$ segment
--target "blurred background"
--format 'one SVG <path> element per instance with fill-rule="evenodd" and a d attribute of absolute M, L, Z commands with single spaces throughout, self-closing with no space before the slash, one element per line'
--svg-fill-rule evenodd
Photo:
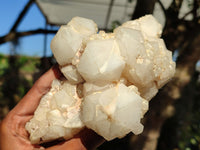
<path fill-rule="evenodd" d="M 169 83 L 160 90 L 159 94 L 150 101 L 150 109 L 142 121 L 145 127 L 144 131 L 141 135 L 137 136 L 130 134 L 123 138 L 104 143 L 98 150 L 196 150 L 200 150 L 200 0 L 1 0 L 0 3 L 0 95 L 0 121 L 15 106 L 31 87 L 37 78 L 56 63 L 50 49 L 50 44 L 51 40 L 57 31 L 60 25 L 65 24 L 74 16 L 79 16 L 92 19 L 98 24 L 99 28 L 109 32 L 125 21 L 138 18 L 146 14 L 153 14 L 156 18 L 163 26 L 163 31 L 162 38 L 165 40 L 167 48 L 173 52 L 173 59 L 177 63 L 175 76 Z"/>

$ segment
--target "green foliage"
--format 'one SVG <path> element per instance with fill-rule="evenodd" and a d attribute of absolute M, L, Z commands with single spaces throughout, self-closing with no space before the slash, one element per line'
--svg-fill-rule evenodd
<path fill-rule="evenodd" d="M 31 73 L 32 73 L 36 70 L 38 65 L 40 64 L 40 60 L 35 58 L 30 58 L 25 56 L 21 56 L 23 57 L 20 57 L 19 62 L 21 65 L 21 66 L 20 70 L 24 72 Z"/>
<path fill-rule="evenodd" d="M 1 109 L 6 106 L 8 106 L 10 110 L 11 109 L 15 106 L 18 101 L 25 95 L 32 85 L 33 84 L 33 80 L 32 76 L 36 71 L 37 67 L 40 63 L 40 59 L 32 57 L 22 56 L 8 56 L 0 55 L 0 85 L 1 83 L 0 90 L 0 109 Z"/>
<path fill-rule="evenodd" d="M 29 58 L 25 56 L 20 56 L 17 60 L 18 65 L 21 66 L 25 65 L 29 60 Z"/>
<path fill-rule="evenodd" d="M 0 76 L 2 76 L 7 68 L 8 68 L 9 64 L 8 63 L 8 59 L 4 56 L 0 54 Z"/>

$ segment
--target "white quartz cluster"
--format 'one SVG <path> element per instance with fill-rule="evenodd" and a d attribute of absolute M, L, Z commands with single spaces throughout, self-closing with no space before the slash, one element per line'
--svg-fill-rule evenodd
<path fill-rule="evenodd" d="M 63 82 L 64 81 L 55 80 L 52 82 L 52 86 L 49 92 L 44 96 L 43 96 L 37 109 L 34 114 L 34 116 L 31 120 L 31 121 L 26 124 L 26 129 L 29 131 L 30 135 L 30 139 L 32 143 L 38 143 L 47 142 L 62 137 L 68 139 L 72 137 L 80 131 L 84 126 L 81 120 L 80 119 L 80 112 L 81 100 L 78 96 L 77 91 L 77 86 L 72 84 L 67 81 Z"/>
<path fill-rule="evenodd" d="M 97 25 L 91 20 L 85 18 L 77 17 L 73 18 L 68 24 L 61 27 L 51 42 L 51 49 L 56 59 L 60 66 L 61 71 L 67 80 L 63 81 L 55 80 L 52 84 L 52 88 L 42 99 L 32 119 L 26 124 L 26 128 L 30 134 L 30 139 L 32 143 L 39 143 L 61 138 L 69 139 L 79 132 L 85 126 L 93 130 L 107 140 L 111 140 L 115 138 L 120 138 L 131 132 L 138 134 L 143 131 L 143 127 L 141 120 L 148 109 L 148 103 L 161 87 L 172 78 L 175 72 L 175 64 L 172 60 L 172 54 L 167 49 L 164 42 L 160 37 L 162 30 L 161 25 L 150 14 L 136 20 L 126 22 L 119 27 L 115 29 L 113 33 L 106 33 L 103 31 L 98 31 Z"/>

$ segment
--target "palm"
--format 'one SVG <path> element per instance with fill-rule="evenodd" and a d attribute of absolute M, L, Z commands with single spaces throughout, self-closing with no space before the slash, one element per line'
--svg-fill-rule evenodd
<path fill-rule="evenodd" d="M 24 116 L 14 115 L 14 111 L 11 111 L 11 112 L 2 123 L 1 127 L 1 142 L 2 150 L 8 150 L 12 149 L 19 150 L 32 150 L 39 146 L 33 145 L 32 145 L 28 139 L 28 134 L 24 127 L 26 122 L 30 119 L 30 116 Z M 2 141 L 5 141 L 4 144 Z"/>

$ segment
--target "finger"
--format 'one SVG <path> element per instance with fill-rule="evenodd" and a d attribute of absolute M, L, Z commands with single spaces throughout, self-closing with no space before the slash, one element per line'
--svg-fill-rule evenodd
<path fill-rule="evenodd" d="M 86 128 L 83 130 L 76 136 L 72 139 L 55 146 L 45 149 L 48 150 L 81 150 L 79 149 L 84 150 L 91 150 L 96 148 L 104 142 L 105 140 L 100 136 L 93 131 L 89 129 Z"/>
<path fill-rule="evenodd" d="M 32 115 L 33 113 L 36 109 L 39 104 L 40 100 L 44 94 L 46 94 L 49 90 L 51 88 L 51 84 L 53 80 L 60 77 L 61 76 L 61 72 L 59 70 L 58 65 L 55 65 L 48 71 L 37 80 L 33 86 L 29 91 L 23 98 L 16 106 L 12 111 L 17 114 L 20 115 Z"/>

